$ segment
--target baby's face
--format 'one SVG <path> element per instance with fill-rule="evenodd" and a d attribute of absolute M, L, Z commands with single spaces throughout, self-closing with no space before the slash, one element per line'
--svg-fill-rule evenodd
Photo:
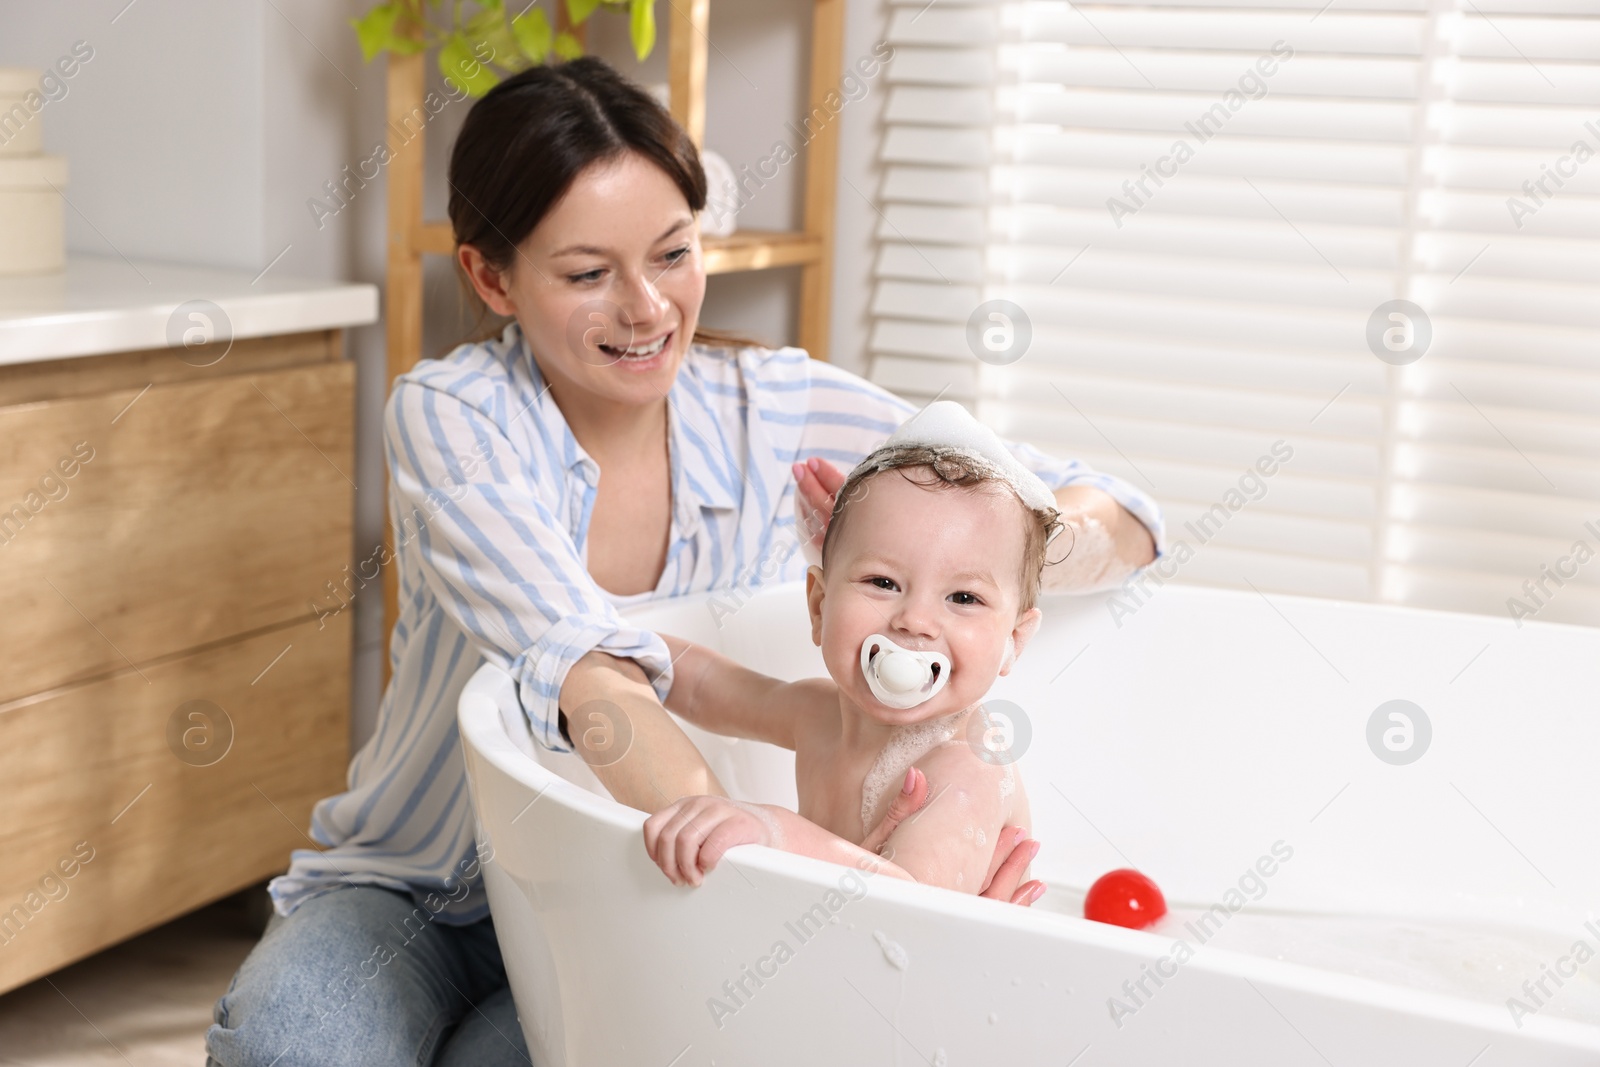
<path fill-rule="evenodd" d="M 814 640 L 821 648 L 828 671 L 847 697 L 871 717 L 892 726 L 923 721 L 964 709 L 982 699 L 997 675 L 1009 671 L 1008 644 L 1014 641 L 1017 654 L 1036 628 L 1040 612 L 1035 607 L 1019 616 L 1026 514 L 1020 501 L 1002 485 L 983 486 L 975 491 L 945 486 L 925 488 L 911 483 L 899 470 L 889 470 L 868 478 L 830 552 L 825 573 L 808 584 Z M 862 643 L 875 632 L 908 649 L 942 652 L 952 663 L 948 682 L 938 694 L 912 709 L 894 709 L 876 700 L 862 675 L 859 660 Z M 929 472 L 911 469 L 911 476 L 923 481 Z"/>

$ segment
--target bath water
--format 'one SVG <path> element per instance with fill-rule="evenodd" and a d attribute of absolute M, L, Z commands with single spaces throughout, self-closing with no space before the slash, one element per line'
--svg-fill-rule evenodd
<path fill-rule="evenodd" d="M 1556 972 L 1557 961 L 1570 956 L 1579 940 L 1592 949 L 1600 948 L 1591 932 L 1581 928 L 1566 932 L 1501 924 L 1450 922 L 1415 917 L 1278 911 L 1247 906 L 1208 932 L 1199 925 L 1206 909 L 1169 901 L 1169 914 L 1143 932 L 1153 935 L 1151 958 L 1170 954 L 1173 942 L 1182 938 L 1200 958 L 1207 949 L 1218 948 L 1496 1005 L 1507 1011 L 1507 998 L 1517 998 L 1533 1014 L 1600 1026 L 1600 954 L 1577 966 L 1575 976 L 1547 980 L 1548 997 L 1536 988 L 1540 978 Z M 1035 907 L 1081 918 L 1085 890 L 1053 884 Z M 1532 996 L 1523 988 L 1526 981 L 1535 983 Z M 1208 934 L 1202 944 L 1195 930 Z"/>

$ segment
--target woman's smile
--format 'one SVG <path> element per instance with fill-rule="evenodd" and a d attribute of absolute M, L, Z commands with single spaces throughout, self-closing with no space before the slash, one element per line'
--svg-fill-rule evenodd
<path fill-rule="evenodd" d="M 610 359 L 609 365 L 634 373 L 645 373 L 659 369 L 670 361 L 674 354 L 674 345 L 677 339 L 677 331 L 675 327 L 664 334 L 658 334 L 652 341 L 633 341 L 625 347 L 596 342 L 600 351 Z"/>

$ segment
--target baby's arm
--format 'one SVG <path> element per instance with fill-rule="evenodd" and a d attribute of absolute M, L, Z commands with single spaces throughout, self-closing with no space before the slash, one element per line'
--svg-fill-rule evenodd
<path fill-rule="evenodd" d="M 723 797 L 701 796 L 683 798 L 651 816 L 644 825 L 645 846 L 652 858 L 674 884 L 698 886 L 727 850 L 740 844 L 757 844 L 909 880 L 916 880 L 897 865 L 818 826 L 794 812 L 778 806 L 740 802 Z"/>
<path fill-rule="evenodd" d="M 795 722 L 806 709 L 815 708 L 835 690 L 828 679 L 812 679 L 788 683 L 757 673 L 708 648 L 668 635 L 662 635 L 674 663 L 674 681 L 664 706 L 702 729 L 723 735 L 763 741 L 791 750 L 795 748 Z"/>
<path fill-rule="evenodd" d="M 929 806 L 929 780 L 919 768 L 909 771 L 903 790 L 892 799 L 887 814 L 861 845 L 845 840 L 785 808 L 709 796 L 687 797 L 652 815 L 643 828 L 647 852 L 675 885 L 699 885 L 730 848 L 743 844 L 760 844 L 840 864 L 864 867 L 901 879 L 935 884 L 1026 906 L 1037 900 L 1045 888 L 1041 882 L 1025 881 L 1027 865 L 1037 853 L 1039 843 L 1027 840 L 1027 825 L 1007 825 L 994 835 L 994 848 L 984 844 L 978 830 L 987 822 L 975 823 L 970 840 L 954 827 L 941 831 L 977 851 L 976 878 L 969 878 L 970 856 L 964 856 L 941 875 L 930 859 L 951 849 L 936 833 L 900 833 L 900 827 L 919 821 Z M 950 813 L 971 809 L 962 786 L 958 791 L 950 780 L 960 774 L 959 763 L 955 775 L 941 774 L 946 786 L 933 800 L 951 800 Z M 911 864 L 921 872 L 920 876 L 890 859 L 900 859 L 891 841 L 912 848 Z M 1014 806 L 998 796 L 1000 809 L 1010 808 L 1017 823 L 1027 823 L 1026 816 L 1018 818 Z M 997 781 L 1004 777 L 1004 772 L 980 777 Z M 880 841 L 884 858 L 871 850 Z M 940 766 L 943 760 L 923 760 Z"/>

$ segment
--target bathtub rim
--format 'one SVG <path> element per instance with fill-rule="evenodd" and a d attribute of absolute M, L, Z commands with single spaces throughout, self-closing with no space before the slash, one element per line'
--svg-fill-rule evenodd
<path fill-rule="evenodd" d="M 1407 1013 L 1476 1028 L 1507 1037 L 1540 1040 L 1571 1048 L 1600 1051 L 1600 1025 L 1537 1014 L 1516 1026 L 1501 1005 L 1456 994 L 1417 988 L 1214 946 L 1184 965 L 1224 976 L 1267 983 L 1275 988 L 1396 1013 Z M 470 777 L 475 757 L 483 759 L 501 773 L 535 792 L 535 802 L 547 799 L 606 826 L 641 838 L 647 815 L 570 782 L 515 747 L 505 733 L 496 694 L 515 691 L 515 680 L 498 666 L 485 662 L 472 675 L 458 703 L 458 726 Z M 1176 942 L 1164 934 L 1126 929 L 1048 910 L 1037 913 L 1006 903 L 891 878 L 875 880 L 871 893 L 888 904 L 910 907 L 945 918 L 983 924 L 1122 953 L 1133 963 L 1152 962 L 1168 954 Z M 858 869 L 757 845 L 742 845 L 729 850 L 721 862 L 749 871 L 791 879 L 819 891 L 837 887 L 841 871 Z M 663 890 L 692 893 L 694 888 L 663 886 Z"/>

